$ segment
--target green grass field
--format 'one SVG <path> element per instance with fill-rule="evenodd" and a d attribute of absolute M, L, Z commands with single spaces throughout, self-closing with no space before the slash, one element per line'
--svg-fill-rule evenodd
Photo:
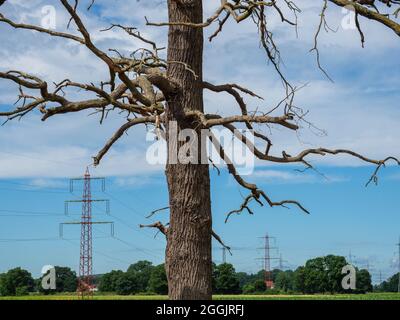
<path fill-rule="evenodd" d="M 396 293 L 370 293 L 366 294 L 358 294 L 322 295 L 215 295 L 213 300 L 400 300 L 400 294 Z M 70 294 L 71 295 L 36 295 L 13 297 L 0 297 L 0 300 L 78 300 L 78 296 Z M 95 300 L 167 300 L 167 296 L 149 295 L 150 296 L 138 295 L 127 296 L 111 295 L 96 295 L 92 298 Z"/>

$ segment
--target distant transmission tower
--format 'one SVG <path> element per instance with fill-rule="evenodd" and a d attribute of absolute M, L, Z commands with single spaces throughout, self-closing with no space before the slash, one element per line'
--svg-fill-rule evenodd
<path fill-rule="evenodd" d="M 349 261 L 348 260 L 349 264 L 353 265 L 354 262 L 355 264 L 355 260 L 352 258 L 355 258 L 354 254 L 353 256 L 351 251 L 350 249 L 349 253 L 349 257 L 348 255 Z"/>
<path fill-rule="evenodd" d="M 101 199 L 92 199 L 91 192 L 91 180 L 102 180 L 102 189 L 104 192 L 105 186 L 105 178 L 91 178 L 88 167 L 83 178 L 79 178 L 71 179 L 70 184 L 70 191 L 73 193 L 74 181 L 83 180 L 83 192 L 82 199 L 78 200 L 68 200 L 65 204 L 65 214 L 68 214 L 69 210 L 69 203 L 80 202 L 82 203 L 82 208 L 81 221 L 77 222 L 66 222 L 60 224 L 60 237 L 63 237 L 63 225 L 74 225 L 78 224 L 81 225 L 80 256 L 78 286 L 77 290 L 79 295 L 83 300 L 85 297 L 92 298 L 94 288 L 93 281 L 93 257 L 92 234 L 92 224 L 110 224 L 111 228 L 111 235 L 114 236 L 114 226 L 113 222 L 105 221 L 98 221 L 96 222 L 92 221 L 92 202 L 106 202 L 106 212 L 109 213 L 109 200 Z"/>
<path fill-rule="evenodd" d="M 223 247 L 221 248 L 222 252 L 222 261 L 224 265 L 226 262 L 226 249 L 227 251 L 226 247 Z"/>
<path fill-rule="evenodd" d="M 283 271 L 285 267 L 285 264 L 284 263 L 289 261 L 283 259 L 282 257 L 282 253 L 280 253 L 279 260 L 279 270 Z"/>
<path fill-rule="evenodd" d="M 258 249 L 263 249 L 264 251 L 264 257 L 262 258 L 264 267 L 264 279 L 266 286 L 267 290 L 268 289 L 274 288 L 274 283 L 272 278 L 271 269 L 271 260 L 276 260 L 280 258 L 272 257 L 270 256 L 271 249 L 276 249 L 276 247 L 271 247 L 270 244 L 270 239 L 274 239 L 274 237 L 270 237 L 267 233 L 264 237 L 260 237 L 265 240 L 264 241 L 264 247 Z"/>

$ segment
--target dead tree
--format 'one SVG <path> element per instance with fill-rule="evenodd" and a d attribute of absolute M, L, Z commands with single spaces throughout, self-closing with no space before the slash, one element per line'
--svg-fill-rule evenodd
<path fill-rule="evenodd" d="M 293 103 L 296 90 L 285 77 L 280 68 L 280 55 L 266 17 L 267 13 L 278 15 L 285 26 L 296 28 L 296 16 L 302 12 L 293 1 L 230 0 L 216 1 L 215 14 L 203 20 L 202 0 L 167 0 L 169 21 L 157 22 L 146 19 L 147 25 L 169 28 L 167 55 L 164 59 L 160 57 L 160 49 L 155 42 L 144 38 L 136 28 L 115 24 L 108 28 L 120 28 L 132 36 L 132 40 L 144 45 L 127 58 L 115 50 L 106 53 L 97 47 L 79 15 L 80 1 L 59 0 L 71 17 L 70 24 L 78 29 L 79 34 L 49 30 L 36 25 L 17 23 L 0 13 L 0 21 L 15 29 L 25 29 L 76 42 L 84 46 L 103 62 L 109 71 L 110 78 L 90 85 L 67 79 L 52 86 L 36 76 L 22 71 L 1 71 L 0 76 L 19 85 L 19 105 L 14 109 L 0 113 L 7 121 L 21 118 L 31 112 L 41 112 L 43 121 L 61 114 L 91 110 L 103 121 L 110 111 L 126 112 L 127 119 L 94 158 L 94 164 L 98 165 L 107 152 L 118 139 L 133 126 L 150 124 L 165 130 L 167 142 L 172 138 L 167 134 L 170 121 L 176 121 L 179 130 L 190 128 L 198 132 L 202 129 L 208 130 L 217 126 L 226 128 L 255 153 L 255 157 L 272 163 L 301 164 L 308 168 L 313 168 L 309 161 L 309 156 L 319 156 L 345 154 L 377 166 L 369 181 L 376 181 L 378 172 L 390 159 L 399 164 L 395 157 L 387 157 L 377 161 L 350 150 L 319 148 L 305 150 L 295 155 L 290 155 L 283 151 L 273 153 L 271 137 L 253 129 L 254 123 L 275 126 L 296 132 L 305 120 L 305 113 Z M 213 236 L 222 243 L 221 238 L 212 231 L 209 164 L 172 164 L 168 158 L 166 173 L 168 186 L 170 218 L 168 227 L 159 222 L 151 225 L 165 235 L 167 240 L 166 257 L 166 268 L 169 284 L 169 298 L 174 299 L 211 299 L 211 241 Z M 203 81 L 203 28 L 216 27 L 209 41 L 223 33 L 224 25 L 230 18 L 239 23 L 245 20 L 253 21 L 266 56 L 281 78 L 285 89 L 285 97 L 280 104 L 272 107 L 270 111 L 263 113 L 249 111 L 242 95 L 258 96 L 251 91 L 236 84 L 212 84 Z M 355 11 L 356 25 L 364 42 L 359 19 L 363 17 L 384 25 L 400 36 L 400 26 L 395 19 L 400 10 L 392 11 L 399 6 L 400 1 L 390 0 L 373 1 L 321 0 L 321 21 L 315 37 L 315 49 L 320 60 L 317 45 L 318 34 L 325 25 L 324 14 L 330 4 L 342 7 L 351 6 Z M 229 212 L 228 217 L 246 210 L 251 214 L 250 202 L 256 202 L 260 205 L 279 206 L 295 206 L 308 214 L 308 210 L 295 200 L 273 200 L 255 184 L 246 181 L 227 158 L 223 145 L 210 134 L 210 139 L 222 159 L 226 161 L 229 172 L 241 187 L 248 191 L 248 195 L 239 209 Z M 206 113 L 203 101 L 203 90 L 229 93 L 240 108 L 229 117 Z M 92 94 L 95 98 L 73 102 L 63 92 L 68 88 L 76 88 Z M 265 148 L 259 149 L 241 133 L 235 130 L 240 123 L 254 132 L 254 136 L 265 144 Z M 91 6 L 96 2 L 92 0 L 83 5 Z M 3 1 L 2 9 L 9 4 Z M 287 11 L 293 16 L 287 17 Z"/>

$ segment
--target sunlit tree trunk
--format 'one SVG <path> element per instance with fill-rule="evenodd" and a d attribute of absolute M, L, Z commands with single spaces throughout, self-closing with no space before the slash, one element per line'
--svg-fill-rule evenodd
<path fill-rule="evenodd" d="M 166 169 L 169 190 L 170 208 L 170 226 L 168 231 L 166 255 L 166 265 L 169 287 L 169 299 L 211 299 L 212 290 L 211 285 L 211 241 L 212 225 L 210 195 L 210 185 L 209 168 L 207 164 L 171 164 L 172 160 L 170 156 Z M 167 110 L 167 120 L 177 122 L 178 131 L 187 128 L 195 128 L 195 124 L 184 120 L 181 116 L 182 110 L 196 110 L 203 111 L 202 69 L 203 49 L 203 32 L 201 28 L 194 28 L 179 26 L 170 26 L 168 40 L 168 61 L 174 62 L 168 65 L 168 77 L 178 83 L 183 90 L 168 103 Z M 202 0 L 186 0 L 178 2 L 173 0 L 168 0 L 169 22 L 184 21 L 197 23 L 202 21 Z M 176 137 L 167 137 L 169 142 Z M 193 72 L 188 71 L 185 66 L 189 67 Z"/>

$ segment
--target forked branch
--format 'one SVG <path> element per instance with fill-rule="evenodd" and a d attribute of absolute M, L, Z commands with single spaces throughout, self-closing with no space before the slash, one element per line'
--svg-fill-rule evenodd
<path fill-rule="evenodd" d="M 89 32 L 77 12 L 78 0 L 73 7 L 67 0 L 59 0 L 71 17 L 70 22 L 77 26 L 80 36 L 64 32 L 58 32 L 34 25 L 14 22 L 0 14 L 0 23 L 4 23 L 15 29 L 23 29 L 45 34 L 49 36 L 68 39 L 83 45 L 88 49 L 98 58 L 104 62 L 110 74 L 110 79 L 99 84 L 89 83 L 80 83 L 66 79 L 59 83 L 55 83 L 52 90 L 47 82 L 34 75 L 25 72 L 12 70 L 0 73 L 0 78 L 9 80 L 18 85 L 20 92 L 17 103 L 23 103 L 10 110 L 0 112 L 0 117 L 6 117 L 6 122 L 16 118 L 20 119 L 27 114 L 36 110 L 43 114 L 42 121 L 55 115 L 88 110 L 93 110 L 92 114 L 101 114 L 100 123 L 104 120 L 111 111 L 116 110 L 127 114 L 128 121 L 118 130 L 94 159 L 96 165 L 114 143 L 131 127 L 137 124 L 154 123 L 165 110 L 165 100 L 172 98 L 180 89 L 178 85 L 166 77 L 167 62 L 157 56 L 160 49 L 155 43 L 145 38 L 134 28 L 123 27 L 122 25 L 113 25 L 107 29 L 120 28 L 145 45 L 150 45 L 152 50 L 144 48 L 138 49 L 127 58 L 122 55 L 116 50 L 111 50 L 117 57 L 110 56 L 95 45 Z M 74 101 L 66 97 L 67 89 L 75 89 L 89 93 L 95 96 L 94 98 Z M 29 89 L 29 94 L 23 91 Z M 88 9 L 93 5 L 93 1 Z"/>

